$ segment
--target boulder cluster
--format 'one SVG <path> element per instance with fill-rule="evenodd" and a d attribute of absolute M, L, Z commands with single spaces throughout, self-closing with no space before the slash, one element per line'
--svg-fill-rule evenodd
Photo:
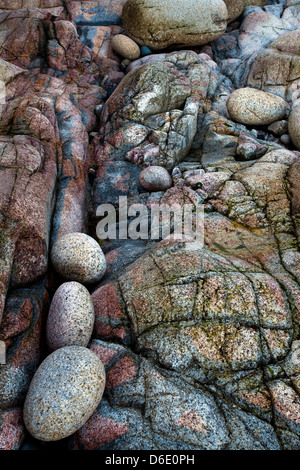
<path fill-rule="evenodd" d="M 46 449 L 58 440 L 66 450 L 300 450 L 300 0 L 96 0 L 92 2 L 53 0 L 1 0 L 0 11 L 0 450 Z M 125 200 L 128 207 L 149 211 L 158 207 L 190 207 L 190 221 L 195 225 L 200 209 L 203 216 L 203 244 L 192 243 L 191 237 L 100 237 L 96 228 L 106 212 L 113 210 L 118 231 L 124 222 L 120 201 Z M 133 222 L 129 209 L 127 222 Z"/>

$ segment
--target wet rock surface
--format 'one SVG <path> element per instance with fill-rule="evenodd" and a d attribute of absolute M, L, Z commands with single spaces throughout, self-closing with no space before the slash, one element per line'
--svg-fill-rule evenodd
<path fill-rule="evenodd" d="M 46 449 L 48 440 L 62 440 L 64 448 L 94 450 L 200 450 L 300 450 L 300 371 L 299 348 L 300 332 L 299 179 L 299 50 L 300 2 L 293 0 L 219 2 L 218 16 L 209 17 L 218 28 L 213 37 L 187 42 L 194 13 L 184 32 L 180 23 L 174 43 L 159 33 L 138 60 L 124 60 L 112 47 L 112 39 L 120 34 L 129 34 L 122 13 L 126 0 L 69 1 L 51 0 L 3 1 L 0 8 L 0 149 L 0 339 L 6 346 L 6 364 L 0 364 L 0 450 L 30 448 L 30 433 L 38 438 L 33 447 Z M 63 347 L 51 354 L 46 339 L 46 327 L 51 303 L 66 281 L 54 268 L 50 254 L 55 244 L 74 233 L 90 238 L 101 254 L 101 269 L 93 256 L 87 257 L 96 269 L 87 291 L 94 306 L 94 328 L 81 350 L 83 361 L 64 356 Z M 201 248 L 188 240 L 130 239 L 97 239 L 97 207 L 115 208 L 116 224 L 122 223 L 118 198 L 127 196 L 128 205 L 150 208 L 163 204 L 192 206 L 192 221 L 199 207 L 204 209 L 204 243 Z M 230 95 L 249 88 L 254 93 L 268 93 L 275 102 L 285 103 L 285 114 L 272 114 L 272 121 L 236 123 L 228 109 Z M 139 184 L 144 172 L 158 166 L 170 177 L 171 187 L 148 189 Z M 91 361 L 104 364 L 106 379 L 84 411 L 81 396 L 94 385 Z M 57 353 L 62 360 L 52 362 L 37 394 L 35 371 Z M 71 422 L 53 414 L 40 424 L 44 403 L 47 410 L 76 410 Z M 73 245 L 76 264 L 84 260 L 77 242 Z M 51 384 L 58 375 L 64 391 Z M 57 315 L 61 322 L 65 307 L 57 307 Z M 80 380 L 79 363 L 83 365 L 85 379 Z M 69 331 L 77 325 L 67 320 Z"/>

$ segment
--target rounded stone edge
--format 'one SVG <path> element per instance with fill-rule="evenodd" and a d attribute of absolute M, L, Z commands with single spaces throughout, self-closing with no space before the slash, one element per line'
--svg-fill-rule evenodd
<path fill-rule="evenodd" d="M 26 429 L 30 434 L 33 437 L 38 440 L 45 442 L 55 442 L 69 437 L 79 430 L 90 418 L 99 405 L 102 399 L 105 390 L 106 382 L 106 376 L 105 369 L 104 365 L 98 356 L 92 351 L 88 348 L 85 348 L 80 346 L 66 346 L 65 348 L 61 348 L 53 352 L 46 357 L 41 363 L 33 376 L 26 395 L 23 407 L 23 421 Z M 52 438 L 45 436 L 40 436 L 32 430 L 30 424 L 27 419 L 26 410 L 27 412 L 26 405 L 30 397 L 30 394 L 34 388 L 39 379 L 39 375 L 41 374 L 46 363 L 53 359 L 53 355 L 57 355 L 62 353 L 62 350 L 68 349 L 73 348 L 84 350 L 92 357 L 98 361 L 101 370 L 101 374 L 103 378 L 100 389 L 99 393 L 99 397 L 97 397 L 97 403 L 90 411 L 88 415 L 84 421 L 70 432 L 61 437 L 57 438 Z"/>
<path fill-rule="evenodd" d="M 46 341 L 48 348 L 51 353 L 60 348 L 70 346 L 78 346 L 87 347 L 92 335 L 95 321 L 95 311 L 94 306 L 91 295 L 86 287 L 82 284 L 76 281 L 67 281 L 60 285 L 56 291 L 52 299 L 49 310 L 46 323 Z M 88 337 L 88 339 L 86 339 L 84 344 L 68 344 L 58 345 L 50 339 L 49 324 L 52 319 L 52 311 L 53 303 L 58 295 L 59 295 L 61 290 L 65 287 L 70 284 L 74 284 L 82 289 L 86 296 L 86 300 L 89 300 L 91 309 L 90 308 L 91 318 L 91 325 Z"/>
<path fill-rule="evenodd" d="M 93 284 L 100 281 L 105 274 L 107 267 L 105 256 L 101 248 L 95 239 L 88 235 L 82 232 L 71 232 L 64 235 L 57 240 L 52 247 L 50 253 L 50 257 L 51 263 L 56 272 L 66 281 L 73 281 L 84 284 Z M 94 242 L 94 245 L 102 256 L 103 264 L 102 269 L 98 272 L 96 276 L 86 276 L 84 280 L 77 274 L 68 275 L 66 274 L 62 274 L 58 265 L 57 261 L 57 257 L 56 250 L 60 243 L 62 244 L 67 237 L 72 235 L 76 235 L 83 236 L 93 242 Z"/>

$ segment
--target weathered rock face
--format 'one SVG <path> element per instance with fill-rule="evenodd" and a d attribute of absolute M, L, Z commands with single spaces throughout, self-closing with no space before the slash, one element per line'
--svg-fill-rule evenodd
<path fill-rule="evenodd" d="M 4 342 L 6 346 L 6 363 L 0 366 L 0 410 L 7 410 L 17 407 L 21 407 L 24 401 L 31 379 L 41 360 L 42 354 L 42 325 L 47 303 L 47 296 L 44 283 L 40 285 L 33 285 L 29 292 L 24 289 L 20 289 L 8 294 L 6 301 L 6 306 L 1 324 L 0 333 L 0 340 Z"/>
<path fill-rule="evenodd" d="M 94 106 L 100 103 L 104 93 L 96 82 L 98 75 L 97 68 L 92 61 L 92 52 L 80 42 L 73 24 L 65 20 L 66 16 L 56 17 L 64 10 L 60 2 L 7 2 L 0 7 L 6 11 L 1 12 L 0 78 L 5 84 L 5 97 L 1 88 L 0 108 L 1 186 L 0 249 L 1 253 L 0 272 L 0 319 L 3 315 L 0 330 L 0 339 L 6 343 L 6 364 L 0 368 L 1 445 L 7 449 L 19 447 L 24 437 L 23 421 L 14 414 L 23 403 L 31 379 L 40 362 L 43 353 L 42 332 L 43 320 L 47 303 L 46 277 L 48 272 L 48 258 L 51 234 L 54 240 L 63 233 L 85 230 L 86 177 L 89 163 L 88 134 L 96 121 L 93 111 Z M 34 9 L 19 9 L 29 7 Z"/>
<path fill-rule="evenodd" d="M 292 342 L 297 326 L 280 283 L 259 266 L 230 254 L 236 247 L 223 245 L 228 254 L 223 254 L 204 249 L 193 248 L 190 243 L 174 244 L 164 242 L 128 268 L 115 284 L 98 289 L 96 309 L 104 320 L 103 307 L 113 305 L 106 300 L 108 292 L 115 297 L 114 307 L 106 311 L 110 326 L 114 317 L 125 326 L 128 314 L 136 354 L 118 345 L 95 340 L 90 348 L 105 362 L 107 378 L 106 395 L 92 417 L 72 439 L 72 448 L 97 449 L 122 449 L 126 446 L 134 449 L 137 438 L 144 448 L 203 449 L 279 449 L 288 435 L 296 441 L 299 408 L 298 399 L 293 387 L 300 370 L 296 359 L 297 344 Z M 116 323 L 110 333 L 113 338 L 120 338 L 120 324 Z M 160 435 L 161 419 L 165 423 L 164 436 Z M 285 395 L 292 408 L 284 407 Z M 279 371 L 289 371 L 289 379 Z M 275 424 L 271 424 L 274 411 L 276 418 Z M 285 441 L 284 448 L 294 447 Z M 98 333 L 107 331 L 102 325 Z M 146 416 L 142 411 L 145 406 L 147 410 Z M 127 341 L 124 334 L 121 341 Z"/>
<path fill-rule="evenodd" d="M 184 1 L 180 0 L 175 3 L 170 0 L 165 0 L 163 3 L 158 0 L 128 0 L 123 7 L 122 20 L 126 33 L 139 44 L 147 46 L 154 50 L 164 49 L 169 46 L 184 47 L 206 44 L 220 36 L 225 31 L 228 17 L 227 9 L 223 1 L 219 0 L 205 1 L 186 0 Z"/>
<path fill-rule="evenodd" d="M 72 232 L 86 232 L 95 237 L 97 204 L 117 202 L 120 195 L 129 197 L 128 204 L 157 205 L 190 204 L 193 213 L 204 204 L 204 246 L 200 248 L 187 242 L 144 240 L 102 240 L 107 266 L 106 275 L 91 290 L 96 320 L 89 347 L 106 367 L 106 387 L 102 401 L 90 408 L 91 416 L 84 424 L 82 403 L 77 402 L 73 428 L 62 414 L 43 424 L 52 435 L 38 434 L 41 438 L 59 439 L 77 430 L 65 443 L 71 449 L 156 449 L 169 450 L 226 449 L 230 450 L 299 449 L 300 391 L 299 343 L 300 279 L 299 255 L 300 219 L 300 155 L 286 133 L 288 118 L 269 127 L 234 123 L 225 104 L 234 90 L 247 87 L 282 98 L 291 105 L 290 136 L 298 130 L 295 114 L 299 103 L 298 45 L 300 20 L 300 1 L 248 2 L 239 22 L 232 23 L 222 36 L 200 49 L 148 55 L 129 64 L 112 50 L 112 37 L 124 33 L 121 20 L 124 0 L 95 0 L 88 2 L 49 0 L 16 0 L 1 3 L 0 79 L 6 84 L 0 90 L 0 143 L 1 147 L 0 286 L 1 311 L 0 340 L 6 344 L 6 364 L 0 367 L 0 449 L 18 449 L 27 433 L 22 418 L 22 408 L 29 384 L 38 366 L 47 355 L 45 327 L 51 300 L 62 281 L 48 265 L 49 250 L 57 240 Z M 149 193 L 138 182 L 142 170 L 160 165 L 172 178 L 172 188 Z M 62 375 L 70 377 L 60 396 L 56 386 L 38 396 L 44 403 L 59 403 L 66 411 L 71 400 L 64 401 L 64 393 L 76 394 L 78 380 L 63 369 Z M 41 417 L 40 408 L 35 400 L 29 415 Z M 242 2 L 226 2 L 236 16 Z M 62 370 L 54 363 L 50 379 Z"/>
<path fill-rule="evenodd" d="M 253 5 L 262 6 L 266 4 L 268 0 L 224 0 L 225 5 L 226 4 L 228 12 L 228 21 L 232 21 L 239 17 L 243 12 L 245 8 L 249 5 Z"/>
<path fill-rule="evenodd" d="M 14 286 L 22 286 L 36 281 L 46 274 L 47 268 L 51 220 L 56 200 L 59 212 L 54 223 L 55 229 L 52 236 L 56 237 L 64 231 L 83 230 L 85 225 L 84 207 L 85 201 L 85 179 L 87 171 L 88 149 L 88 135 L 86 129 L 93 125 L 95 118 L 91 111 L 84 112 L 79 110 L 79 102 L 82 110 L 100 102 L 97 96 L 101 89 L 92 83 L 97 74 L 94 64 L 84 69 L 83 62 L 76 62 L 70 57 L 57 52 L 64 50 L 53 37 L 60 37 L 64 47 L 80 57 L 82 61 L 91 56 L 91 52 L 78 40 L 76 30 L 70 22 L 61 20 L 51 22 L 48 14 L 40 11 L 34 16 L 34 10 L 21 10 L 20 15 L 13 12 L 4 12 L 0 14 L 2 23 L 5 28 L 0 52 L 5 62 L 3 78 L 6 84 L 6 101 L 1 106 L 1 176 L 1 225 L 2 229 L 1 248 L 3 255 L 3 267 L 0 276 L 3 287 L 1 294 L 5 295 L 9 279 Z M 48 44 L 49 75 L 39 73 L 39 68 L 45 57 Z M 64 79 L 50 77 L 65 70 Z M 56 49 L 57 62 L 50 58 Z M 77 85 L 73 85 L 73 78 L 78 77 Z M 90 82 L 91 88 L 87 91 L 85 84 Z M 31 67 L 29 72 L 20 67 Z M 56 178 L 59 189 L 56 195 Z M 4 306 L 2 302 L 0 309 L 0 316 Z M 70 154 L 74 162 L 70 164 Z"/>
<path fill-rule="evenodd" d="M 193 142 L 201 116 L 211 109 L 213 100 L 226 113 L 225 96 L 218 97 L 227 87 L 232 91 L 225 77 L 220 76 L 215 63 L 205 54 L 197 54 L 193 52 L 183 51 L 169 54 L 162 54 L 147 57 L 140 62 L 143 66 L 132 69 L 106 102 L 101 116 L 99 136 L 94 139 L 93 144 L 95 159 L 98 167 L 93 194 L 95 207 L 101 203 L 115 201 L 119 195 L 135 196 L 139 191 L 137 181 L 139 170 L 132 162 L 142 166 L 146 164 L 162 166 L 170 170 L 188 154 Z"/>
<path fill-rule="evenodd" d="M 284 5 L 273 5 L 251 11 L 245 16 L 239 29 L 227 33 L 213 44 L 214 58 L 218 63 L 223 73 L 231 79 L 237 89 L 245 85 L 278 95 L 289 101 L 293 101 L 292 97 L 296 93 L 299 73 L 299 61 L 297 49 L 297 43 L 299 23 L 297 19 L 297 5 L 284 9 Z"/>
<path fill-rule="evenodd" d="M 183 247 L 162 248 L 141 259 L 120 278 L 120 287 L 126 303 L 138 350 L 148 357 L 156 358 L 163 366 L 179 372 L 184 370 L 186 375 L 191 376 L 200 381 L 219 376 L 234 371 L 255 369 L 261 364 L 267 364 L 286 355 L 292 338 L 292 317 L 279 284 L 267 274 L 249 265 L 245 271 L 240 265 L 238 270 L 232 257 L 231 263 L 221 256 L 204 250 L 195 250 L 187 243 L 187 248 Z M 274 310 L 273 297 L 276 298 L 276 313 Z"/>
<path fill-rule="evenodd" d="M 11 410 L 2 412 L 0 414 L 0 450 L 18 450 L 24 438 L 24 432 L 25 430 L 22 418 L 22 408 L 16 408 Z"/>

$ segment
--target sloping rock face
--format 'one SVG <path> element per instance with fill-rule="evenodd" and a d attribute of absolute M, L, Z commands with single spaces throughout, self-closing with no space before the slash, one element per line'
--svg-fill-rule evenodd
<path fill-rule="evenodd" d="M 1 57 L 0 78 L 5 86 L 5 96 L 0 106 L 1 188 L 1 215 L 0 314 L 2 318 L 0 339 L 6 343 L 6 364 L 0 366 L 0 376 L 1 435 L 7 436 L 8 429 L 18 423 L 11 437 L 17 441 L 7 443 L 8 448 L 16 448 L 24 434 L 17 410 L 22 404 L 32 376 L 41 359 L 43 348 L 41 340 L 48 296 L 46 286 L 48 271 L 48 255 L 52 236 L 53 242 L 64 233 L 86 230 L 86 177 L 89 165 L 88 132 L 92 130 L 97 120 L 92 108 L 101 103 L 105 93 L 97 80 L 99 73 L 97 67 L 92 61 L 92 52 L 79 41 L 76 29 L 71 22 L 56 16 L 54 11 L 49 12 L 44 9 L 20 9 L 16 4 L 16 10 L 0 12 L 1 34 L 0 53 Z M 12 407 L 16 412 L 7 411 Z"/>
<path fill-rule="evenodd" d="M 243 15 L 217 41 L 191 50 L 159 51 L 129 64 L 111 50 L 111 38 L 124 32 L 121 19 L 124 0 L 104 1 L 17 0 L 2 3 L 0 17 L 0 161 L 0 317 L 0 341 L 6 345 L 6 364 L 0 364 L 0 449 L 19 449 L 31 445 L 22 417 L 22 406 L 34 371 L 49 353 L 45 341 L 46 319 L 54 292 L 63 281 L 55 275 L 48 260 L 50 247 L 63 235 L 79 231 L 96 237 L 96 208 L 101 204 L 112 204 L 117 208 L 120 195 L 128 197 L 128 204 L 141 204 L 150 211 L 154 204 L 191 204 L 194 220 L 197 208 L 204 208 L 204 243 L 201 247 L 188 241 L 139 239 L 103 240 L 101 246 L 106 256 L 107 274 L 98 282 L 89 287 L 95 311 L 94 331 L 89 346 L 106 367 L 105 395 L 88 421 L 63 444 L 69 449 L 108 450 L 198 450 L 300 450 L 300 284 L 299 153 L 294 144 L 265 126 L 246 126 L 231 121 L 226 103 L 233 90 L 248 86 L 274 94 L 286 100 L 290 117 L 298 107 L 299 1 L 247 2 Z M 172 187 L 164 191 L 148 193 L 138 183 L 139 174 L 150 165 L 164 167 L 172 177 Z M 288 130 L 287 118 L 280 126 Z"/>
<path fill-rule="evenodd" d="M 129 353 L 127 348 L 94 340 L 91 348 L 102 357 L 107 357 L 107 401 L 102 402 L 92 419 L 74 436 L 74 448 L 121 449 L 125 447 L 136 448 L 136 438 L 144 448 L 179 449 L 280 449 L 281 436 L 292 435 L 297 425 L 297 405 L 294 414 L 272 405 L 272 397 L 275 386 L 277 399 L 281 401 L 284 390 L 297 400 L 293 385 L 296 376 L 287 377 L 284 371 L 290 361 L 286 358 L 293 346 L 293 322 L 285 294 L 279 282 L 258 266 L 234 257 L 215 253 L 206 249 L 198 250 L 184 244 L 161 244 L 127 269 L 109 289 L 115 292 L 120 304 L 119 318 L 129 319 L 133 337 L 130 345 L 136 353 Z M 98 305 L 103 307 L 107 297 L 108 284 L 96 291 Z M 278 414 L 277 419 L 285 420 L 285 429 L 279 429 L 272 423 L 274 411 Z M 114 338 L 118 336 L 116 326 Z M 99 308 L 98 315 L 104 311 Z M 126 344 L 126 335 L 122 341 Z"/>

